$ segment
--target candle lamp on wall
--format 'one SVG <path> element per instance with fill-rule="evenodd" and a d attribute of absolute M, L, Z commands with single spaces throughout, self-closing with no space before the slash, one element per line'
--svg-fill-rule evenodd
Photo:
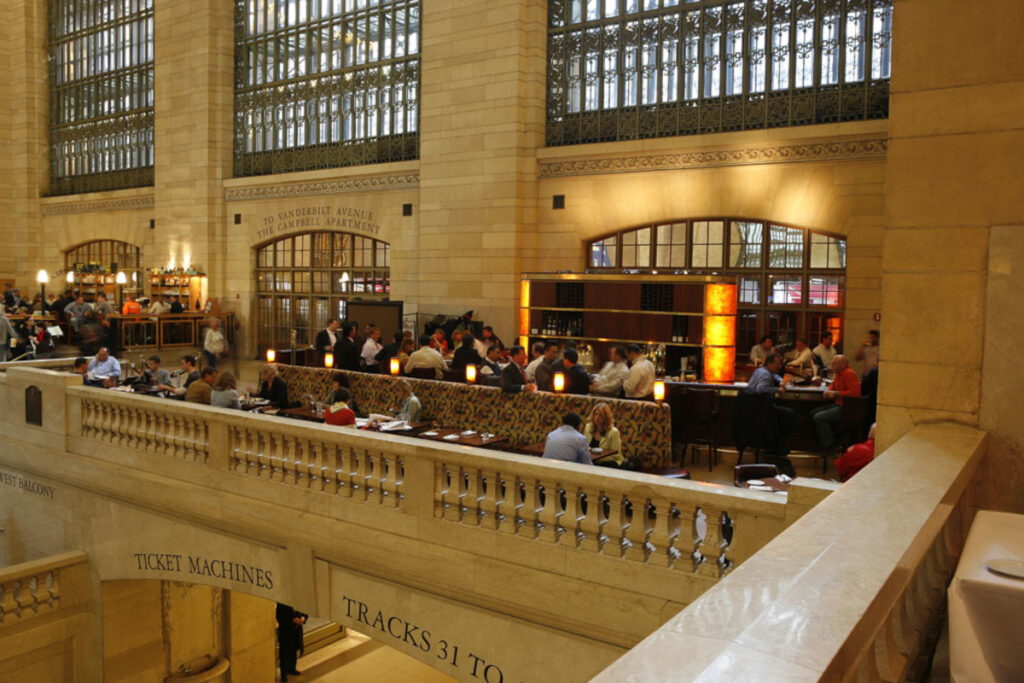
<path fill-rule="evenodd" d="M 266 350 L 266 361 L 269 363 L 274 363 L 276 360 L 276 351 L 271 348 Z"/>
<path fill-rule="evenodd" d="M 324 366 L 329 369 L 334 367 L 334 354 L 330 352 L 326 352 L 324 356 Z"/>
<path fill-rule="evenodd" d="M 467 383 L 475 383 L 477 379 L 477 366 L 470 364 L 465 366 L 465 378 Z"/>
<path fill-rule="evenodd" d="M 390 374 L 394 376 L 399 374 L 400 368 L 400 360 L 396 357 L 392 357 L 389 362 L 389 366 Z"/>
<path fill-rule="evenodd" d="M 705 290 L 704 345 L 704 382 L 732 383 L 735 378 L 735 355 L 737 300 L 737 285 L 729 283 L 713 283 L 707 285 Z"/>
<path fill-rule="evenodd" d="M 655 401 L 660 402 L 665 399 L 666 386 L 664 380 L 655 380 L 653 388 L 653 394 Z"/>
<path fill-rule="evenodd" d="M 562 393 L 565 389 L 565 374 L 561 372 L 558 372 L 553 375 L 553 388 L 556 393 Z"/>

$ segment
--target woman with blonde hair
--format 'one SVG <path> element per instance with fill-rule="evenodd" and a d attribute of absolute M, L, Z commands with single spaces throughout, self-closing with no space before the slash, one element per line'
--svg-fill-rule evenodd
<path fill-rule="evenodd" d="M 600 452 L 594 454 L 594 460 L 596 464 L 615 464 L 621 466 L 624 460 L 622 450 L 621 437 L 619 431 L 615 426 L 612 412 L 608 404 L 603 402 L 595 405 L 591 412 L 585 428 L 584 435 L 591 449 L 600 448 Z M 601 454 L 608 453 L 607 457 Z"/>
<path fill-rule="evenodd" d="M 398 418 L 410 422 L 415 422 L 419 421 L 422 406 L 419 400 L 415 395 L 412 390 L 411 384 L 405 379 L 400 379 L 395 383 L 395 387 L 397 396 L 402 402 L 398 411 Z"/>

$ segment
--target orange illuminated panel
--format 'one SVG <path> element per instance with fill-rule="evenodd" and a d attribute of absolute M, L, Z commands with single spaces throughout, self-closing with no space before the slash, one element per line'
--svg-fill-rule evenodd
<path fill-rule="evenodd" d="M 704 317 L 704 344 L 708 346 L 734 346 L 736 337 L 736 317 L 728 315 L 712 315 Z"/>
<path fill-rule="evenodd" d="M 530 311 L 526 308 L 522 308 L 520 312 L 519 331 L 519 335 L 524 336 L 529 335 L 529 327 Z"/>
<path fill-rule="evenodd" d="M 560 392 L 564 391 L 565 387 L 565 374 L 560 372 L 553 374 L 553 388 L 555 392 Z"/>
<path fill-rule="evenodd" d="M 838 317 L 832 317 L 827 320 L 827 330 L 833 334 L 833 348 L 840 342 L 841 336 L 841 319 Z"/>
<path fill-rule="evenodd" d="M 530 304 L 530 280 L 522 280 L 521 283 L 521 299 L 520 308 L 529 308 Z"/>
<path fill-rule="evenodd" d="M 735 315 L 737 312 L 737 285 L 725 283 L 715 283 L 706 285 L 705 294 L 705 314 L 718 315 Z"/>
<path fill-rule="evenodd" d="M 400 360 L 396 357 L 390 359 L 389 363 L 390 375 L 398 375 L 400 370 Z"/>
<path fill-rule="evenodd" d="M 330 352 L 324 353 L 324 364 L 325 368 L 332 368 L 334 365 L 334 354 Z"/>
<path fill-rule="evenodd" d="M 653 394 L 655 401 L 663 401 L 665 398 L 665 382 L 662 380 L 655 380 L 653 388 Z"/>
<path fill-rule="evenodd" d="M 465 377 L 467 383 L 475 383 L 477 379 L 477 366 L 475 365 L 469 364 L 465 366 Z"/>
<path fill-rule="evenodd" d="M 273 349 L 268 349 L 266 353 L 266 359 L 268 363 L 274 363 L 276 359 L 276 351 Z"/>
<path fill-rule="evenodd" d="M 704 352 L 704 382 L 731 383 L 735 378 L 735 347 L 705 347 Z"/>

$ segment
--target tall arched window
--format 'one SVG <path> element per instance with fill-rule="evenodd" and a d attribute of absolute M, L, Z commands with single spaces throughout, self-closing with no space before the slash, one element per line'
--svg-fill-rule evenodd
<path fill-rule="evenodd" d="M 143 278 L 141 264 L 141 251 L 138 246 L 118 240 L 96 240 L 71 247 L 64 252 L 65 268 L 75 272 L 74 290 L 82 293 L 88 301 L 94 301 L 96 294 L 102 291 L 111 301 L 116 290 L 116 271 L 126 272 L 127 283 L 123 288 L 124 293 L 136 295 L 142 291 Z"/>
<path fill-rule="evenodd" d="M 303 347 L 313 342 L 316 333 L 332 316 L 343 320 L 346 315 L 346 301 L 351 298 L 382 299 L 390 295 L 390 247 L 386 242 L 345 232 L 313 232 L 285 237 L 257 248 L 256 290 L 257 294 L 256 337 L 259 348 L 284 348 L 290 346 L 292 329 L 296 332 L 295 345 Z"/>
<path fill-rule="evenodd" d="M 798 336 L 815 340 L 826 330 L 832 331 L 838 341 L 842 333 L 845 297 L 846 242 L 844 237 L 763 220 L 717 217 L 679 220 L 630 228 L 593 239 L 587 243 L 587 264 L 590 271 L 616 270 L 696 274 L 711 273 L 736 275 L 739 283 L 739 309 L 737 347 L 741 353 L 753 346 L 762 334 L 772 334 L 778 344 L 792 344 Z"/>

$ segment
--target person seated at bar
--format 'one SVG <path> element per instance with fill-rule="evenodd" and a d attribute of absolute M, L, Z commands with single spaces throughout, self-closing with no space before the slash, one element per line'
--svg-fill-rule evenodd
<path fill-rule="evenodd" d="M 210 397 L 210 406 L 233 409 L 241 409 L 241 405 L 237 389 L 237 383 L 236 378 L 233 373 L 229 371 L 225 371 L 218 375 L 212 389 Z"/>
<path fill-rule="evenodd" d="M 481 340 L 486 346 L 495 345 L 501 350 L 506 349 L 500 338 L 495 335 L 492 326 L 484 326 L 482 329 L 482 333 Z"/>
<path fill-rule="evenodd" d="M 154 300 L 147 310 L 148 314 L 157 316 L 166 314 L 170 312 L 170 306 L 166 301 L 159 297 L 154 297 Z"/>
<path fill-rule="evenodd" d="M 566 349 L 563 354 L 562 362 L 565 367 L 565 392 L 569 394 L 585 395 L 589 393 L 590 385 L 590 377 L 583 367 L 578 364 L 578 353 L 576 349 L 571 347 Z"/>
<path fill-rule="evenodd" d="M 774 340 L 771 336 L 766 334 L 761 339 L 759 343 L 752 348 L 749 355 L 751 363 L 758 366 L 763 365 L 768 355 L 775 352 L 774 344 Z"/>
<path fill-rule="evenodd" d="M 579 415 L 573 412 L 564 414 L 561 426 L 547 434 L 543 454 L 543 458 L 588 465 L 593 465 L 587 439 L 578 429 L 582 421 Z"/>
<path fill-rule="evenodd" d="M 779 374 L 782 368 L 782 357 L 776 353 L 771 353 L 766 357 L 764 365 L 756 369 L 749 380 L 747 385 L 742 391 L 749 394 L 765 394 L 774 395 L 777 389 L 781 388 L 785 391 L 785 382 Z M 789 451 L 788 445 L 790 436 L 795 418 L 795 411 L 787 407 L 778 405 L 773 402 L 773 411 L 778 434 L 778 448 L 775 454 L 780 459 L 785 458 Z M 788 469 L 792 467 L 787 461 L 783 465 L 783 469 Z"/>
<path fill-rule="evenodd" d="M 837 354 L 837 352 L 833 345 L 833 334 L 830 332 L 825 332 L 821 337 L 820 343 L 814 348 L 812 352 L 820 361 L 820 366 L 826 368 L 830 368 L 832 361 Z"/>
<path fill-rule="evenodd" d="M 451 369 L 455 371 L 463 371 L 467 365 L 475 365 L 479 368 L 483 363 L 483 358 L 480 356 L 475 347 L 475 339 L 472 334 L 467 334 L 462 335 L 462 345 L 455 350 Z"/>
<path fill-rule="evenodd" d="M 172 386 L 172 379 L 170 373 L 166 370 L 161 368 L 161 358 L 157 355 L 151 355 L 146 361 L 146 369 L 142 372 L 147 383 L 163 391 L 175 392 L 175 387 Z"/>
<path fill-rule="evenodd" d="M 398 420 L 404 420 L 408 422 L 415 422 L 419 421 L 421 411 L 422 407 L 420 402 L 413 392 L 411 384 L 406 379 L 399 379 L 395 384 L 396 397 L 401 401 L 397 416 Z"/>
<path fill-rule="evenodd" d="M 201 373 L 201 378 L 190 385 L 185 394 L 184 401 L 189 402 L 210 405 L 213 387 L 217 374 L 217 369 L 210 367 L 205 367 Z"/>
<path fill-rule="evenodd" d="M 528 381 L 534 382 L 536 369 L 544 360 L 544 352 L 547 345 L 543 342 L 535 342 L 531 348 L 531 357 L 525 368 L 525 374 Z"/>
<path fill-rule="evenodd" d="M 338 341 L 338 334 L 339 322 L 337 318 L 332 318 L 327 321 L 325 329 L 319 331 L 315 339 L 315 344 L 317 351 L 317 366 L 322 367 L 324 364 L 324 357 L 326 353 L 333 353 Z M 339 359 L 335 359 L 336 364 Z"/>
<path fill-rule="evenodd" d="M 846 482 L 873 460 L 875 453 L 875 440 L 876 424 L 872 424 L 866 441 L 849 447 L 844 454 L 836 460 L 835 466 L 841 482 Z"/>
<path fill-rule="evenodd" d="M 65 306 L 64 312 L 76 334 L 85 318 L 85 313 L 92 310 L 91 306 L 84 301 L 84 296 L 79 293 L 73 301 Z"/>
<path fill-rule="evenodd" d="M 341 337 L 334 346 L 335 360 L 335 367 L 339 369 L 351 371 L 360 371 L 360 352 L 355 340 L 355 336 L 357 331 L 357 325 L 351 322 L 346 322 L 341 328 Z"/>
<path fill-rule="evenodd" d="M 535 367 L 534 374 L 534 381 L 538 389 L 545 391 L 550 391 L 552 387 L 553 367 L 559 357 L 560 350 L 558 346 L 555 342 L 545 342 L 544 351 L 539 364 Z"/>
<path fill-rule="evenodd" d="M 400 330 L 394 333 L 392 342 L 382 346 L 376 355 L 375 359 L 381 372 L 388 372 L 390 360 L 399 355 L 404 338 L 404 333 Z"/>
<path fill-rule="evenodd" d="M 510 348 L 510 362 L 504 369 L 502 373 L 502 392 L 508 394 L 536 391 L 537 386 L 527 379 L 524 369 L 526 361 L 526 350 L 521 346 L 516 345 Z"/>
<path fill-rule="evenodd" d="M 336 426 L 341 426 L 354 425 L 356 416 L 354 411 L 349 407 L 349 401 L 351 397 L 351 393 L 347 387 L 340 387 L 334 391 L 331 404 L 324 413 L 325 423 Z"/>
<path fill-rule="evenodd" d="M 430 347 L 438 352 L 443 356 L 448 353 L 449 347 L 448 342 L 443 328 L 439 326 L 434 331 L 433 335 L 429 337 L 430 341 Z"/>
<path fill-rule="evenodd" d="M 638 344 L 628 344 L 627 349 L 627 356 L 630 362 L 629 372 L 623 384 L 623 388 L 627 398 L 644 399 L 652 397 L 656 371 Z"/>
<path fill-rule="evenodd" d="M 179 301 L 179 297 L 176 295 L 171 295 L 169 303 L 169 314 L 180 314 L 184 312 L 184 308 L 183 304 Z"/>
<path fill-rule="evenodd" d="M 380 367 L 377 358 L 384 346 L 380 343 L 381 331 L 375 326 L 369 326 L 364 344 L 361 351 L 361 357 L 365 365 L 364 370 L 369 373 L 378 373 Z"/>
<path fill-rule="evenodd" d="M 569 340 L 565 342 L 564 346 L 561 350 L 559 356 L 550 366 L 552 379 L 556 373 L 561 373 L 566 374 L 568 367 L 564 362 L 564 351 L 570 348 L 576 349 L 576 341 Z"/>
<path fill-rule="evenodd" d="M 141 306 L 136 300 L 134 295 L 129 294 L 123 304 L 121 312 L 123 315 L 140 314 L 142 310 Z"/>
<path fill-rule="evenodd" d="M 490 375 L 496 377 L 500 377 L 503 372 L 499 364 L 500 354 L 500 350 L 497 344 L 493 344 L 487 347 L 486 355 L 483 360 L 480 369 L 481 375 Z"/>
<path fill-rule="evenodd" d="M 813 375 L 814 371 L 814 366 L 813 355 L 804 338 L 797 338 L 794 351 L 794 357 L 786 364 L 786 372 L 804 377 L 809 377 Z"/>
<path fill-rule="evenodd" d="M 590 385 L 590 393 L 618 397 L 622 391 L 623 384 L 629 373 L 629 369 L 626 362 L 626 351 L 620 346 L 613 346 L 610 351 L 610 360 L 605 363 Z"/>
<path fill-rule="evenodd" d="M 434 344 L 436 338 L 424 335 L 419 338 L 420 348 L 410 354 L 404 368 L 404 374 L 411 374 L 413 370 L 420 368 L 433 368 L 436 379 L 442 379 L 447 366 L 441 353 Z"/>
<path fill-rule="evenodd" d="M 333 398 L 336 391 L 341 388 L 346 388 L 349 392 L 349 398 L 345 400 L 351 410 L 359 416 L 360 410 L 353 395 L 354 394 L 347 374 L 343 372 L 337 372 L 332 375 L 331 382 L 331 389 L 328 395 L 328 402 L 333 402 Z"/>
<path fill-rule="evenodd" d="M 879 330 L 869 330 L 867 339 L 858 350 L 854 360 L 865 362 L 863 375 L 873 368 L 877 368 L 879 364 L 880 335 Z"/>
<path fill-rule="evenodd" d="M 108 316 L 114 313 L 114 308 L 108 301 L 106 296 L 103 292 L 99 292 L 96 297 L 96 302 L 93 308 L 94 312 L 104 316 Z"/>
<path fill-rule="evenodd" d="M 90 378 L 101 382 L 104 387 L 112 387 L 116 385 L 120 378 L 121 372 L 121 367 L 117 359 L 110 355 L 107 347 L 101 347 L 97 352 L 94 358 L 90 363 L 88 367 Z"/>
<path fill-rule="evenodd" d="M 276 366 L 272 364 L 264 364 L 259 371 L 260 383 L 257 391 L 250 389 L 250 393 L 256 393 L 259 397 L 268 401 L 270 406 L 274 408 L 289 408 L 289 403 L 286 383 L 278 376 L 278 372 Z"/>
<path fill-rule="evenodd" d="M 590 448 L 600 448 L 606 455 L 597 454 L 593 461 L 602 465 L 609 465 L 614 464 L 620 467 L 624 460 L 622 453 L 621 436 L 619 431 L 615 425 L 612 412 L 608 404 L 602 402 L 593 407 L 584 431 L 584 436 Z"/>
<path fill-rule="evenodd" d="M 836 355 L 832 361 L 831 368 L 834 375 L 834 379 L 829 390 L 825 391 L 823 395 L 825 399 L 835 399 L 835 404 L 820 406 L 814 409 L 810 413 L 826 458 L 834 454 L 839 445 L 839 441 L 834 428 L 841 422 L 842 414 L 842 405 L 844 397 L 860 397 L 861 393 L 860 383 L 854 371 L 850 368 L 848 360 L 842 355 Z"/>

